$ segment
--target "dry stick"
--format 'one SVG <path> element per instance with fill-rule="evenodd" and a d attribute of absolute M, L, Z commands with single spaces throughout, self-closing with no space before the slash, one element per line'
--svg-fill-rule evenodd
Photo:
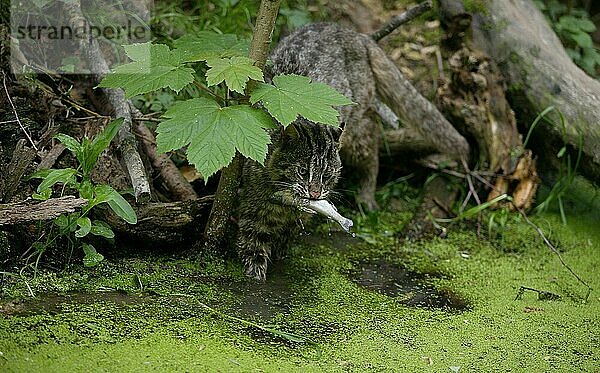
<path fill-rule="evenodd" d="M 146 153 L 150 159 L 154 168 L 158 171 L 162 179 L 172 193 L 182 201 L 197 200 L 198 196 L 189 182 L 183 176 L 179 170 L 167 154 L 159 154 L 156 149 L 156 141 L 153 134 L 143 121 L 136 121 L 135 126 L 136 132 L 139 133 L 142 140 L 142 145 Z M 136 116 L 142 117 L 142 113 L 132 105 L 130 105 L 131 113 Z"/>
<path fill-rule="evenodd" d="M 150 186 L 141 157 L 137 149 L 137 142 L 131 130 L 132 125 L 131 114 L 128 102 L 122 89 L 102 89 L 114 111 L 115 117 L 123 117 L 124 121 L 116 136 L 116 145 L 120 152 L 121 158 L 127 169 L 134 191 L 136 201 L 141 202 L 145 202 L 149 200 L 151 195 Z M 109 72 L 108 64 L 104 58 L 98 44 L 97 40 L 88 35 L 89 39 L 80 39 L 79 47 L 87 62 L 91 71 L 96 72 L 95 77 L 97 81 Z M 81 11 L 80 3 L 77 1 L 70 4 L 65 4 L 71 26 L 75 29 L 84 28 L 87 22 Z"/>
<path fill-rule="evenodd" d="M 419 4 L 392 18 L 388 23 L 375 32 L 370 35 L 375 41 L 378 41 L 389 34 L 401 25 L 415 18 L 431 8 L 432 6 L 431 0 L 427 0 Z"/>
<path fill-rule="evenodd" d="M 58 143 L 53 147 L 46 154 L 42 159 L 36 168 L 37 172 L 44 169 L 48 169 L 52 168 L 58 158 L 64 151 L 65 147 L 62 143 Z"/>
<path fill-rule="evenodd" d="M 216 251 L 217 248 L 224 243 L 230 223 L 230 218 L 233 214 L 234 204 L 237 197 L 237 192 L 242 174 L 242 167 L 245 159 L 237 152 L 230 164 L 222 170 L 214 201 L 204 234 L 205 242 L 207 248 L 212 251 Z M 255 61 L 255 65 L 263 70 L 269 50 L 273 30 L 280 5 L 282 0 L 262 0 L 259 9 L 255 28 L 249 52 L 249 57 Z M 251 86 L 252 82 L 250 82 L 247 91 L 251 90 Z"/>
<path fill-rule="evenodd" d="M 24 133 L 28 140 L 36 151 L 37 153 L 38 149 L 27 131 L 20 120 L 18 113 L 10 95 L 6 84 L 6 77 L 4 73 L 3 74 L 3 84 L 6 95 L 9 102 L 11 106 L 13 112 L 15 116 L 15 119 Z"/>

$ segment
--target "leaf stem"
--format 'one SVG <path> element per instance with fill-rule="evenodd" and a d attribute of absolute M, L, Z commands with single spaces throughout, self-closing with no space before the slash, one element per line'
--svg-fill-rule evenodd
<path fill-rule="evenodd" d="M 218 103 L 223 104 L 224 104 L 229 100 L 217 94 L 211 90 L 206 86 L 199 82 L 195 81 L 193 81 L 193 83 L 195 86 L 208 93 L 215 98 L 221 102 Z"/>

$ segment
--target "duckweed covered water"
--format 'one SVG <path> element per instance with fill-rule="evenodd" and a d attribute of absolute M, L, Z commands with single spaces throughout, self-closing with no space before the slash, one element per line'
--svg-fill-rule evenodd
<path fill-rule="evenodd" d="M 128 371 L 216 371 L 231 372 L 276 371 L 402 371 L 597 371 L 600 364 L 600 294 L 594 290 L 586 301 L 586 290 L 545 246 L 537 234 L 516 215 L 494 231 L 494 240 L 479 238 L 472 227 L 450 227 L 448 238 L 415 243 L 397 243 L 390 232 L 399 231 L 408 214 L 386 211 L 375 217 L 383 235 L 359 225 L 356 238 L 339 233 L 303 236 L 284 260 L 273 265 L 266 285 L 246 281 L 236 260 L 201 263 L 196 259 L 159 256 L 114 258 L 91 270 L 78 267 L 59 273 L 41 272 L 35 279 L 5 278 L 0 303 L 0 372 Z M 557 246 L 566 262 L 594 289 L 600 288 L 600 202 L 593 187 L 580 179 L 566 202 L 568 226 L 562 226 L 558 212 L 549 212 L 533 218 Z M 269 328 L 303 337 L 295 341 L 235 320 L 234 316 Z M 522 286 L 560 295 L 560 299 L 540 299 L 536 292 L 526 291 L 516 300 Z M 25 279 L 36 297 L 30 298 Z"/>

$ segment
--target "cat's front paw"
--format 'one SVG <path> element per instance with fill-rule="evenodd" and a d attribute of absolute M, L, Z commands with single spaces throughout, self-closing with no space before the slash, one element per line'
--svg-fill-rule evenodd
<path fill-rule="evenodd" d="M 260 282 L 266 282 L 266 274 L 268 262 L 268 258 L 262 255 L 257 255 L 251 258 L 246 258 L 244 261 L 245 275 L 256 280 Z"/>

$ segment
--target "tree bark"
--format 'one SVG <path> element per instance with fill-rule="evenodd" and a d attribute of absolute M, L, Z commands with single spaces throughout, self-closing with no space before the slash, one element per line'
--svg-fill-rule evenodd
<path fill-rule="evenodd" d="M 240 153 L 236 151 L 236 154 L 230 165 L 222 170 L 221 176 L 216 194 L 204 235 L 206 246 L 209 250 L 215 251 L 224 244 L 227 236 L 228 229 L 231 224 L 230 220 L 234 212 L 234 206 L 242 174 L 242 170 L 244 159 Z M 280 4 L 282 0 L 262 0 L 259 9 L 255 28 L 249 53 L 249 57 L 255 61 L 255 65 L 264 70 L 272 35 Z M 250 81 L 247 91 L 251 90 L 252 84 Z"/>
<path fill-rule="evenodd" d="M 557 159 L 554 155 L 564 146 L 563 137 L 571 148 L 579 148 L 580 140 L 583 140 L 582 148 L 583 154 L 580 170 L 584 175 L 596 181 L 600 181 L 600 82 L 587 75 L 571 61 L 560 41 L 547 22 L 543 15 L 530 0 L 490 0 L 485 2 L 486 13 L 474 13 L 471 25 L 473 44 L 490 55 L 499 67 L 507 81 L 509 98 L 522 127 L 527 128 L 538 114 L 548 107 L 553 106 L 561 112 L 567 122 L 564 131 L 560 123 L 557 113 L 551 113 L 549 118 L 551 122 L 542 123 L 532 132 L 534 152 L 540 155 L 549 154 L 548 160 Z M 456 0 L 440 0 L 440 10 L 448 12 L 462 1 Z M 461 13 L 454 11 L 455 16 Z"/>
<path fill-rule="evenodd" d="M 101 216 L 121 237 L 125 237 L 148 245 L 189 243 L 198 239 L 201 235 L 209 214 L 213 199 L 212 195 L 193 200 L 162 203 L 151 202 L 141 205 L 134 206 L 138 220 L 137 225 L 130 225 L 116 215 L 109 209 L 98 210 L 94 212 L 95 216 Z"/>
<path fill-rule="evenodd" d="M 17 190 L 20 182 L 28 167 L 33 160 L 37 152 L 32 148 L 26 146 L 27 141 L 22 139 L 17 142 L 10 164 L 6 167 L 0 167 L 0 171 L 2 171 L 2 175 L 0 175 L 0 201 L 9 202 Z"/>
<path fill-rule="evenodd" d="M 54 198 L 38 203 L 31 203 L 34 201 L 29 201 L 11 204 L 0 205 L 0 225 L 13 225 L 32 221 L 47 220 L 55 218 L 63 214 L 72 213 L 77 209 L 87 204 L 87 199 L 76 198 L 73 196 L 64 196 L 66 197 Z"/>

